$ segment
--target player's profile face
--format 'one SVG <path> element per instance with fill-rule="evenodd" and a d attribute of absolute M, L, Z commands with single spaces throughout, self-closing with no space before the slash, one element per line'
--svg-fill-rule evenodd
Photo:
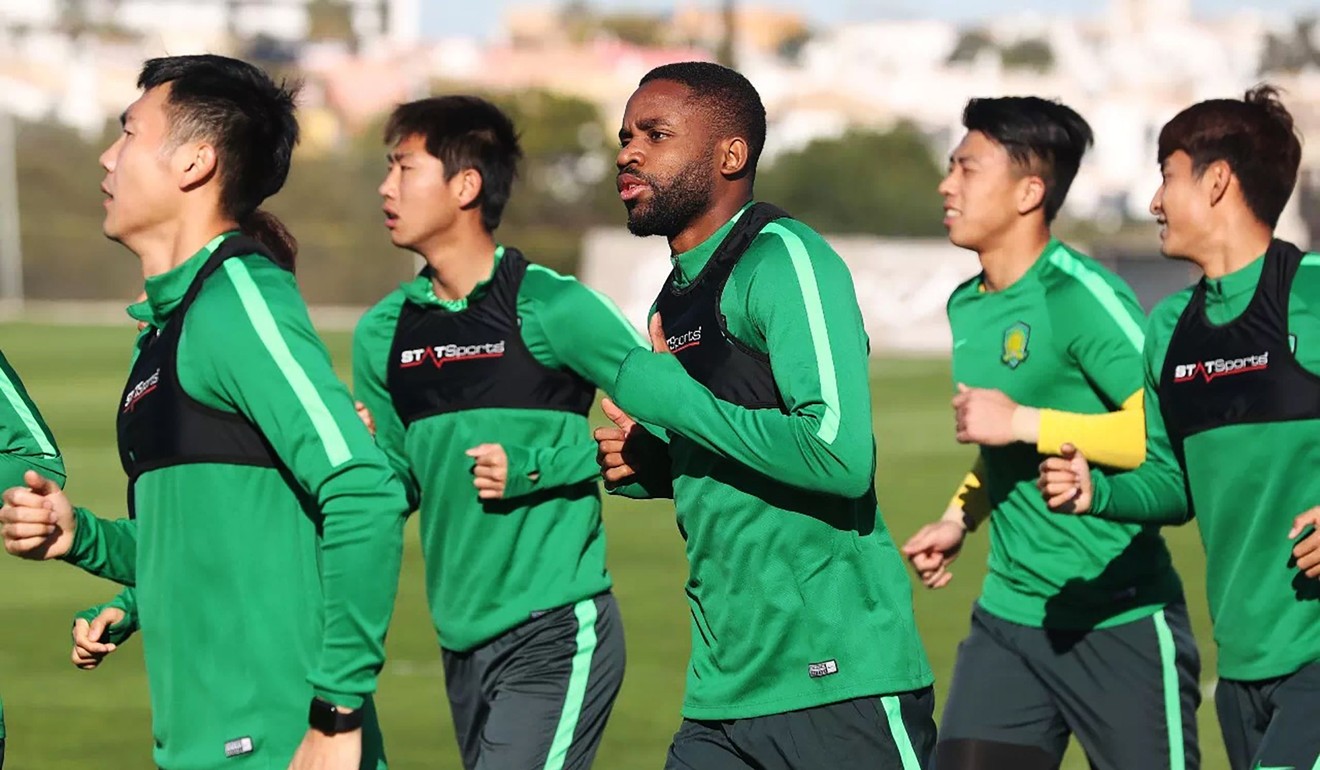
<path fill-rule="evenodd" d="M 122 132 L 103 153 L 99 162 L 106 173 L 100 189 L 105 193 L 103 231 L 108 238 L 121 242 L 171 217 L 177 208 L 180 190 L 178 181 L 172 171 L 169 115 L 167 111 L 169 84 L 150 89 L 137 99 L 122 115 Z"/>
<path fill-rule="evenodd" d="M 1178 150 L 1170 154 L 1161 165 L 1161 183 L 1151 200 L 1150 211 L 1156 218 L 1159 228 L 1160 247 L 1162 254 L 1169 257 L 1186 258 L 1193 254 L 1203 218 L 1206 213 L 1208 194 L 1202 189 L 1206 181 L 1204 175 L 1196 175 L 1191 156 L 1184 151 Z"/>
<path fill-rule="evenodd" d="M 990 246 L 995 238 L 1009 227 L 1017 216 L 1017 192 L 1023 178 L 1015 169 L 1004 147 L 979 131 L 972 131 L 967 133 L 951 154 L 947 174 L 937 189 L 943 200 L 944 224 L 951 242 L 960 247 L 978 251 Z"/>
<path fill-rule="evenodd" d="M 619 134 L 620 150 L 616 160 L 618 171 L 617 186 L 628 215 L 628 229 L 638 236 L 657 235 L 672 237 L 683 231 L 691 221 L 706 211 L 711 203 L 717 171 L 716 148 L 699 105 L 693 101 L 689 87 L 672 81 L 658 80 L 642 85 L 628 101 Z"/>
<path fill-rule="evenodd" d="M 443 162 L 429 153 L 423 136 L 415 134 L 402 138 L 387 155 L 388 169 L 384 180 L 378 189 L 383 201 L 382 208 L 393 245 L 401 248 L 420 249 L 453 226 L 459 208 L 454 188 L 457 175 L 447 181 Z"/>

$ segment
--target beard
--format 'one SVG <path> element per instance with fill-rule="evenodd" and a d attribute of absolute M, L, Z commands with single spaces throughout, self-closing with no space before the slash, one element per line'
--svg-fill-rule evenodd
<path fill-rule="evenodd" d="M 626 171 L 649 184 L 652 194 L 649 201 L 629 201 L 627 227 L 633 235 L 641 237 L 659 235 L 671 238 L 679 234 L 695 219 L 709 208 L 713 195 L 713 181 L 711 177 L 711 158 L 693 160 L 685 165 L 666 183 L 635 171 Z"/>

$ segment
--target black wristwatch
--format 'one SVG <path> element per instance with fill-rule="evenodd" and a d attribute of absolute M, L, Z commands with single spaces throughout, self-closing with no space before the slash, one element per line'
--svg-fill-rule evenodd
<path fill-rule="evenodd" d="M 314 697 L 311 702 L 309 714 L 309 727 L 327 735 L 333 735 L 358 729 L 363 725 L 363 712 L 361 708 L 347 712 L 341 711 L 333 704 L 318 697 Z"/>

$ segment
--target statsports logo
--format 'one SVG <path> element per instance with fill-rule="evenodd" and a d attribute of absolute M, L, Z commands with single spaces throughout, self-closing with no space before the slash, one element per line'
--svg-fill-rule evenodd
<path fill-rule="evenodd" d="M 1261 354 L 1232 359 L 1217 359 L 1194 363 L 1177 365 L 1175 369 L 1174 383 L 1180 383 L 1192 381 L 1199 377 L 1208 382 L 1220 377 L 1266 370 L 1269 364 L 1269 353 L 1267 351 Z"/>
<path fill-rule="evenodd" d="M 671 353 L 676 353 L 689 348 L 695 347 L 700 345 L 702 336 L 702 326 L 698 327 L 680 335 L 671 336 L 666 338 L 666 343 Z"/>
<path fill-rule="evenodd" d="M 416 367 L 430 362 L 438 369 L 446 363 L 454 363 L 479 359 L 500 358 L 505 354 L 506 340 L 496 342 L 470 345 L 445 344 L 405 350 L 401 351 L 399 365 L 404 368 Z"/>
<path fill-rule="evenodd" d="M 158 367 L 150 376 L 134 385 L 125 397 L 123 408 L 124 413 L 133 411 L 137 403 L 148 394 L 155 390 L 159 382 L 160 370 Z"/>

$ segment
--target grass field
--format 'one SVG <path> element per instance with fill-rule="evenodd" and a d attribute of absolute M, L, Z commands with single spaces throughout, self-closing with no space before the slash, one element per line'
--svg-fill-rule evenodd
<path fill-rule="evenodd" d="M 140 646 L 132 640 L 93 673 L 78 672 L 69 662 L 71 613 L 112 596 L 115 587 L 62 564 L 31 564 L 0 554 L 0 683 L 9 735 L 7 770 L 81 770 L 149 767 L 152 740 Z M 628 671 L 596 764 L 602 770 L 658 769 L 678 721 L 688 644 L 688 617 L 682 588 L 687 570 L 670 503 L 608 500 L 605 509 L 610 565 L 626 627 Z M 67 460 L 71 499 L 106 516 L 122 510 L 123 479 L 114 448 L 113 417 L 133 334 L 127 323 L 123 329 L 0 325 L 0 346 L 49 420 Z M 970 464 L 972 451 L 953 442 L 945 361 L 889 360 L 876 364 L 872 381 L 879 460 L 878 493 L 888 526 L 900 542 L 943 508 L 954 486 Z M 389 659 L 380 683 L 379 702 L 392 768 L 460 768 L 445 705 L 439 654 L 424 606 L 421 559 L 415 520 L 409 526 L 398 608 L 388 642 Z M 973 534 L 950 587 L 934 593 L 917 588 L 916 607 L 922 632 L 937 678 L 937 714 L 983 573 L 986 537 Z M 1214 662 L 1204 597 L 1203 558 L 1195 530 L 1187 526 L 1167 533 L 1188 590 L 1188 601 L 1202 651 L 1205 683 L 1213 680 Z M 1206 770 L 1227 769 L 1211 701 L 1199 711 Z M 340 374 L 348 378 L 348 335 L 330 334 L 326 336 Z M 1088 764 L 1075 746 L 1063 767 L 1080 770 Z"/>

